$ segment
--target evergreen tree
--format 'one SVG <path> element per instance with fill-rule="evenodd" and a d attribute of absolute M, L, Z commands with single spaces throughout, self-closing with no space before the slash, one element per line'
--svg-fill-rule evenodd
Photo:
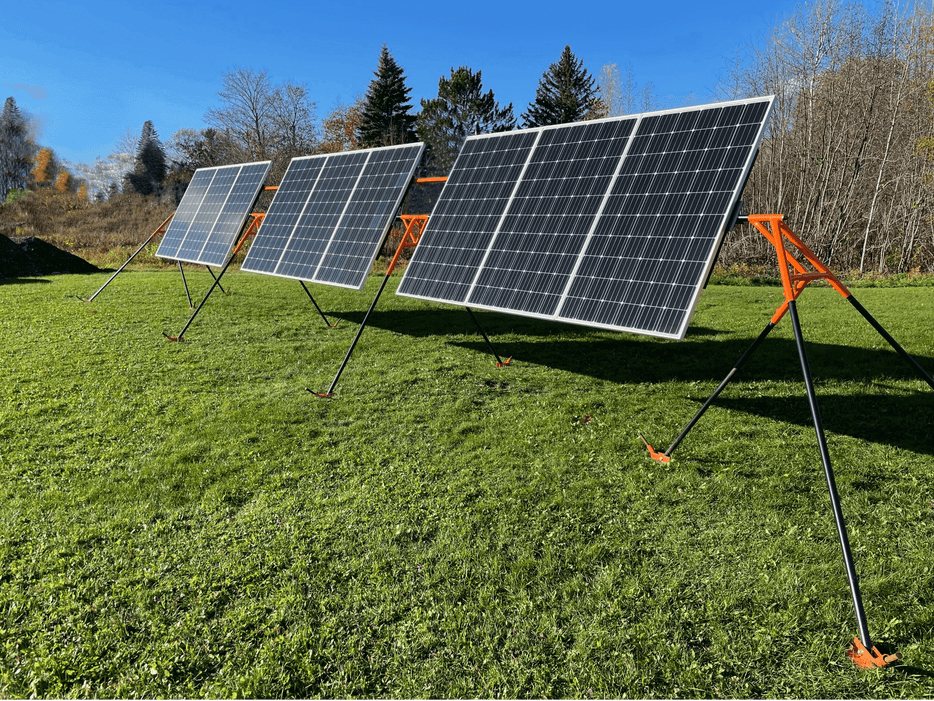
<path fill-rule="evenodd" d="M 442 76 L 439 81 L 438 97 L 430 100 L 421 99 L 422 109 L 418 117 L 418 138 L 426 143 L 426 152 L 422 160 L 422 172 L 426 175 L 446 175 L 450 170 L 465 139 L 471 134 L 498 132 L 514 129 L 516 125 L 512 103 L 502 109 L 495 100 L 492 89 L 483 94 L 481 72 L 465 67 L 461 67 L 456 70 L 452 68 L 450 79 Z"/>
<path fill-rule="evenodd" d="M 35 147 L 30 138 L 27 121 L 17 106 L 14 97 L 8 97 L 0 114 L 0 202 L 4 201 L 10 189 L 24 189 L 28 183 Z"/>
<path fill-rule="evenodd" d="M 134 169 L 126 175 L 126 180 L 130 187 L 139 194 L 146 195 L 158 194 L 167 172 L 165 152 L 157 133 L 151 121 L 146 121 L 143 126 L 137 149 L 136 159 Z"/>
<path fill-rule="evenodd" d="M 527 112 L 522 114 L 525 128 L 573 122 L 596 116 L 603 105 L 599 98 L 599 93 L 595 86 L 595 80 L 583 66 L 583 61 L 575 56 L 571 51 L 570 46 L 566 46 L 558 62 L 551 65 L 539 81 L 534 102 L 530 103 Z"/>
<path fill-rule="evenodd" d="M 358 131 L 358 141 L 362 147 L 375 147 L 401 144 L 414 141 L 416 116 L 409 114 L 412 106 L 408 101 L 411 88 L 406 87 L 404 74 L 384 43 L 382 47 L 375 79 L 371 81 L 366 95 Z"/>

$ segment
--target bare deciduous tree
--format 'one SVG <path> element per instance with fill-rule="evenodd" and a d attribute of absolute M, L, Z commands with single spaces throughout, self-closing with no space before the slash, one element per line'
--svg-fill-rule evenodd
<path fill-rule="evenodd" d="M 256 71 L 244 68 L 238 68 L 223 75 L 223 88 L 218 94 L 221 100 L 220 106 L 208 110 L 204 120 L 213 128 L 216 142 L 215 153 L 222 153 L 225 161 L 230 163 L 266 160 L 274 160 L 271 178 L 281 174 L 292 157 L 313 153 L 317 145 L 315 105 L 309 98 L 307 88 L 303 85 L 286 82 L 275 86 L 270 80 L 266 70 Z"/>
<path fill-rule="evenodd" d="M 871 11 L 860 4 L 829 0 L 802 6 L 753 51 L 748 67 L 734 70 L 730 86 L 739 95 L 776 94 L 776 106 L 759 157 L 744 194 L 747 211 L 778 211 L 820 257 L 837 270 L 886 273 L 922 269 L 934 272 L 934 202 L 932 198 L 934 73 L 931 13 L 921 8 L 901 15 L 891 1 Z M 774 256 L 764 239 L 753 233 L 731 235 L 721 254 L 722 264 L 774 261 Z"/>

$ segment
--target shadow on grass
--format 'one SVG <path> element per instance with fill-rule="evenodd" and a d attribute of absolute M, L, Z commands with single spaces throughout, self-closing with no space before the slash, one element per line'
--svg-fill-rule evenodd
<path fill-rule="evenodd" d="M 51 284 L 51 281 L 43 278 L 8 278 L 4 279 L 0 279 L 0 285 L 10 285 L 33 284 L 39 283 L 44 284 Z"/>
<path fill-rule="evenodd" d="M 716 338 L 731 331 L 691 326 L 684 340 L 679 342 L 642 335 L 595 329 L 570 324 L 475 310 L 474 314 L 500 354 L 519 360 L 622 383 L 641 382 L 721 380 L 754 340 L 754 335 L 744 339 Z M 807 352 L 815 380 L 843 380 L 866 381 L 874 377 L 897 379 L 916 379 L 920 376 L 887 345 L 881 349 L 869 349 L 817 342 L 805 335 Z M 415 338 L 436 337 L 450 344 L 488 354 L 488 349 L 471 317 L 464 310 L 439 308 L 430 310 L 376 310 L 369 316 L 368 325 Z M 794 338 L 773 336 L 764 341 L 742 369 L 738 380 L 784 380 L 802 377 Z M 329 317 L 340 318 L 345 325 L 360 325 L 365 314 L 361 311 L 324 311 Z M 916 361 L 930 373 L 934 372 L 934 358 L 912 354 Z M 514 335 L 526 337 L 518 341 L 503 337 Z M 875 333 L 867 326 L 867 338 Z M 466 340 L 451 338 L 466 335 Z"/>
<path fill-rule="evenodd" d="M 904 449 L 923 454 L 934 455 L 934 438 L 931 433 L 931 418 L 934 414 L 934 393 L 922 392 L 906 396 L 824 394 L 818 389 L 818 404 L 825 431 L 866 441 Z M 803 385 L 799 396 L 780 397 L 732 398 L 722 394 L 713 406 L 795 424 L 809 429 L 813 426 Z M 693 397 L 699 406 L 707 397 Z M 885 475 L 877 475 L 878 479 L 885 480 Z"/>
<path fill-rule="evenodd" d="M 934 678 L 934 672 L 929 671 L 924 669 L 908 665 L 895 664 L 892 668 L 893 671 L 906 676 Z"/>

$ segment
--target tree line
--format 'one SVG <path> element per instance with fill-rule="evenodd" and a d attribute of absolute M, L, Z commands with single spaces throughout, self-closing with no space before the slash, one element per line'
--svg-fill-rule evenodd
<path fill-rule="evenodd" d="M 934 60 L 934 16 L 929 8 L 901 9 L 890 0 L 873 9 L 846 0 L 819 0 L 803 5 L 754 44 L 741 52 L 716 90 L 718 99 L 776 95 L 775 109 L 743 196 L 746 213 L 780 212 L 818 256 L 836 270 L 885 273 L 934 270 Z M 265 71 L 238 68 L 223 75 L 218 104 L 205 113 L 206 129 L 182 129 L 163 144 L 148 121 L 136 143 L 135 165 L 123 180 L 124 191 L 178 198 L 196 168 L 259 160 L 273 160 L 270 182 L 278 181 L 292 157 L 420 141 L 427 145 L 418 175 L 446 175 L 466 136 L 648 111 L 662 107 L 651 84 L 639 87 L 631 70 L 608 64 L 592 76 L 568 45 L 541 76 L 533 101 L 517 116 L 513 104 L 500 105 L 491 89 L 484 89 L 481 71 L 462 65 L 439 78 L 437 97 L 421 99 L 416 111 L 403 70 L 384 44 L 368 91 L 349 104 L 338 104 L 319 121 L 306 86 L 289 82 L 274 84 Z M 8 99 L 0 124 L 0 198 L 22 180 L 24 156 L 35 182 L 48 182 L 55 169 L 54 153 L 45 169 L 38 168 L 38 149 L 16 151 L 8 147 L 18 121 Z M 719 261 L 726 266 L 774 264 L 774 254 L 766 241 L 749 227 L 740 227 L 727 237 Z"/>
<path fill-rule="evenodd" d="M 780 213 L 814 252 L 834 269 L 885 274 L 934 270 L 934 42 L 934 16 L 929 8 L 916 7 L 906 12 L 888 0 L 872 12 L 859 3 L 836 0 L 817 0 L 801 7 L 750 52 L 752 59 L 734 69 L 724 87 L 724 97 L 776 94 L 776 105 L 743 197 L 747 213 Z M 752 232 L 739 230 L 727 240 L 720 261 L 735 264 L 765 262 L 775 257 L 762 237 Z"/>

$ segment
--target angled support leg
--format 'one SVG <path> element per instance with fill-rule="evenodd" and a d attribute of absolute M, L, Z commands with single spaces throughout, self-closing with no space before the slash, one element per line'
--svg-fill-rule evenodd
<path fill-rule="evenodd" d="M 851 304 L 873 327 L 890 345 L 925 381 L 934 390 L 934 379 L 917 362 L 911 355 L 907 353 L 868 311 L 850 294 L 847 299 Z"/>
<path fill-rule="evenodd" d="M 189 307 L 190 309 L 194 308 L 192 299 L 185 274 L 183 268 L 181 261 L 178 261 L 178 266 L 179 270 L 186 294 L 188 301 Z"/>
<path fill-rule="evenodd" d="M 136 249 L 133 253 L 111 276 L 98 290 L 85 301 L 89 303 L 101 293 L 129 264 L 152 240 L 158 233 L 164 233 L 168 224 L 174 216 L 174 212 Z"/>
<path fill-rule="evenodd" d="M 173 337 L 163 332 L 163 334 L 167 340 L 182 342 L 184 334 L 191 325 L 198 314 L 216 287 L 220 286 L 220 281 L 233 260 L 233 256 L 230 256 L 224 267 L 214 281 L 202 300 L 178 335 Z M 182 264 L 179 263 L 180 269 Z M 186 292 L 187 290 L 187 282 L 186 284 Z"/>
<path fill-rule="evenodd" d="M 357 343 L 361 336 L 369 318 L 377 303 L 389 279 L 392 270 L 384 275 L 380 286 L 358 329 L 356 334 L 331 384 L 326 392 L 315 392 L 310 389 L 306 390 L 317 396 L 323 398 L 331 398 L 337 383 L 349 360 Z"/>
<path fill-rule="evenodd" d="M 690 431 L 737 373 L 746 361 L 775 327 L 777 323 L 773 317 L 760 334 L 735 364 L 728 374 L 705 402 L 687 425 L 663 454 L 654 450 L 641 433 L 639 434 L 646 446 L 652 458 L 660 462 L 666 463 L 670 462 L 670 458 L 673 451 Z"/>
<path fill-rule="evenodd" d="M 205 265 L 205 267 L 217 283 L 220 288 L 221 292 L 222 292 L 226 295 L 230 295 L 230 290 L 225 290 L 222 285 L 220 285 L 219 279 L 212 270 L 209 266 Z"/>
<path fill-rule="evenodd" d="M 299 280 L 299 282 L 326 325 L 329 329 L 338 326 L 339 321 L 332 324 L 330 323 L 318 304 L 313 297 L 305 284 L 303 280 Z"/>
<path fill-rule="evenodd" d="M 790 301 L 789 309 L 810 410 L 829 492 L 835 521 L 842 550 L 860 635 L 866 646 L 873 647 L 868 629 L 855 567 L 844 521 L 838 492 L 836 486 L 818 405 L 795 302 Z"/>
<path fill-rule="evenodd" d="M 900 654 L 882 655 L 873 644 L 868 627 L 852 553 L 849 542 L 830 458 L 806 352 L 803 336 L 794 301 L 790 301 L 788 305 L 809 403 L 810 410 L 826 479 L 839 540 L 842 551 L 859 633 L 859 637 L 855 638 L 846 655 L 860 668 L 884 667 L 900 659 Z"/>
<path fill-rule="evenodd" d="M 473 320 L 483 338 L 497 361 L 496 367 L 502 367 L 510 365 L 511 361 L 511 357 L 504 361 L 500 357 L 496 352 L 496 351 L 478 320 L 472 311 L 469 307 L 465 307 L 465 308 Z"/>
<path fill-rule="evenodd" d="M 337 383 L 349 360 L 357 343 L 361 336 L 369 318 L 377 303 L 404 249 L 417 244 L 421 234 L 428 220 L 428 215 L 400 215 L 406 226 L 405 231 L 396 251 L 387 268 L 380 286 L 356 333 L 355 337 L 342 362 L 330 386 L 326 392 L 316 392 L 306 388 L 310 392 L 321 398 L 331 398 Z"/>

